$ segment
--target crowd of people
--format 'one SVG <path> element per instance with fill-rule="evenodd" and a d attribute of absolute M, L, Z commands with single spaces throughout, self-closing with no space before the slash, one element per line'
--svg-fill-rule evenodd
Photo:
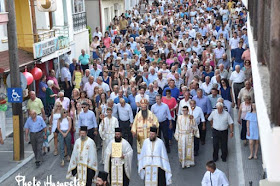
<path fill-rule="evenodd" d="M 195 156 L 199 156 L 199 146 L 206 144 L 206 134 L 213 137 L 213 160 L 207 163 L 207 171 L 202 181 L 202 185 L 229 185 L 226 176 L 216 168 L 215 162 L 219 159 L 219 147 L 222 151 L 221 160 L 226 163 L 228 154 L 228 135 L 232 138 L 234 133 L 233 108 L 238 109 L 238 122 L 242 128 L 240 137 L 246 146 L 249 139 L 250 153 L 248 159 L 257 159 L 259 137 L 254 96 L 250 54 L 247 32 L 247 12 L 240 0 L 155 0 L 152 4 L 144 0 L 134 8 L 113 19 L 103 35 L 98 28 L 92 33 L 91 52 L 87 54 L 83 49 L 79 58 L 73 58 L 72 63 L 64 57 L 60 62 L 62 66 L 59 78 L 53 69 L 47 76 L 42 77 L 37 95 L 32 91 L 27 105 L 30 116 L 25 125 L 27 142 L 29 131 L 37 166 L 41 165 L 42 157 L 40 145 L 48 148 L 47 137 L 47 127 L 44 120 L 48 121 L 50 132 L 54 134 L 54 155 L 61 155 L 61 166 L 65 166 L 65 161 L 70 161 L 67 176 L 72 177 L 77 175 L 81 181 L 91 185 L 92 178 L 98 173 L 98 159 L 103 163 L 105 172 L 101 171 L 96 185 L 117 184 L 129 185 L 133 148 L 133 139 L 137 142 L 138 172 L 141 178 L 145 180 L 145 185 L 171 185 L 171 170 L 168 158 L 170 147 L 176 140 L 178 144 L 178 156 L 182 168 L 195 166 Z M 97 157 L 96 151 L 102 148 L 102 157 Z M 116 153 L 118 148 L 122 149 L 120 154 Z"/>

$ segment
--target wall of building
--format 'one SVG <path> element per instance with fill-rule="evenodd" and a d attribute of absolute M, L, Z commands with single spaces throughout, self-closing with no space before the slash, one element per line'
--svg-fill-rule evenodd
<path fill-rule="evenodd" d="M 87 18 L 87 25 L 91 27 L 92 28 L 92 32 L 94 32 L 96 27 L 100 27 L 100 18 L 99 5 L 99 1 L 97 0 L 85 0 L 85 7 Z"/>
<path fill-rule="evenodd" d="M 105 0 L 101 1 L 101 7 L 102 25 L 102 32 L 104 33 L 112 20 L 115 17 L 113 16 L 118 16 L 125 12 L 125 4 L 124 0 L 120 0 L 104 1 Z M 118 7 L 118 9 L 115 9 L 115 7 Z"/>
<path fill-rule="evenodd" d="M 84 49 L 88 54 L 90 53 L 89 48 L 89 34 L 87 29 L 81 31 L 80 32 L 74 33 L 74 43 L 72 48 L 71 46 L 72 55 L 73 57 L 78 58 L 81 53 L 81 49 Z"/>

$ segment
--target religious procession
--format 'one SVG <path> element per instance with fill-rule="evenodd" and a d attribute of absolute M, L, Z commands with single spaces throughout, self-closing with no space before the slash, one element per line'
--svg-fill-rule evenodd
<path fill-rule="evenodd" d="M 232 142 L 237 135 L 248 150 L 248 160 L 257 161 L 259 154 L 259 135 L 252 75 L 250 51 L 247 30 L 247 11 L 241 0 L 141 0 L 138 5 L 119 16 L 115 16 L 103 35 L 98 26 L 93 32 L 89 53 L 82 49 L 78 58 L 70 58 L 71 51 L 60 61 L 61 67 L 60 76 L 52 69 L 40 80 L 38 92 L 30 91 L 27 105 L 29 116 L 24 125 L 26 142 L 31 143 L 34 154 L 37 168 L 45 166 L 44 158 L 48 156 L 58 156 L 60 167 L 64 167 L 68 170 L 64 174 L 68 180 L 75 180 L 78 185 L 117 186 L 140 185 L 151 186 L 184 185 L 223 186 L 233 185 L 228 172 L 223 171 L 233 153 Z M 234 121 L 238 121 L 241 132 L 234 127 Z M 53 133 L 53 142 L 49 142 L 47 137 Z M 193 183 L 187 181 L 193 177 L 197 180 Z M 178 182 L 179 178 L 186 181 Z"/>

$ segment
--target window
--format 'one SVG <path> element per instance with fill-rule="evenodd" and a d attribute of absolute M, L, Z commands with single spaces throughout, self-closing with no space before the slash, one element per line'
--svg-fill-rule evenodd
<path fill-rule="evenodd" d="M 5 2 L 4 1 L 6 0 L 0 0 L 0 12 L 5 12 Z"/>
<path fill-rule="evenodd" d="M 85 9 L 84 0 L 73 0 L 73 12 L 74 14 L 77 13 L 85 12 Z"/>

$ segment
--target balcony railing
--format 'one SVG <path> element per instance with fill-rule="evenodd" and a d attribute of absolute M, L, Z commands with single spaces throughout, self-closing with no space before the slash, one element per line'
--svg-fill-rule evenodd
<path fill-rule="evenodd" d="M 76 33 L 77 31 L 85 29 L 87 24 L 86 13 L 87 12 L 80 12 L 82 13 L 77 13 L 73 14 L 73 28 Z"/>

